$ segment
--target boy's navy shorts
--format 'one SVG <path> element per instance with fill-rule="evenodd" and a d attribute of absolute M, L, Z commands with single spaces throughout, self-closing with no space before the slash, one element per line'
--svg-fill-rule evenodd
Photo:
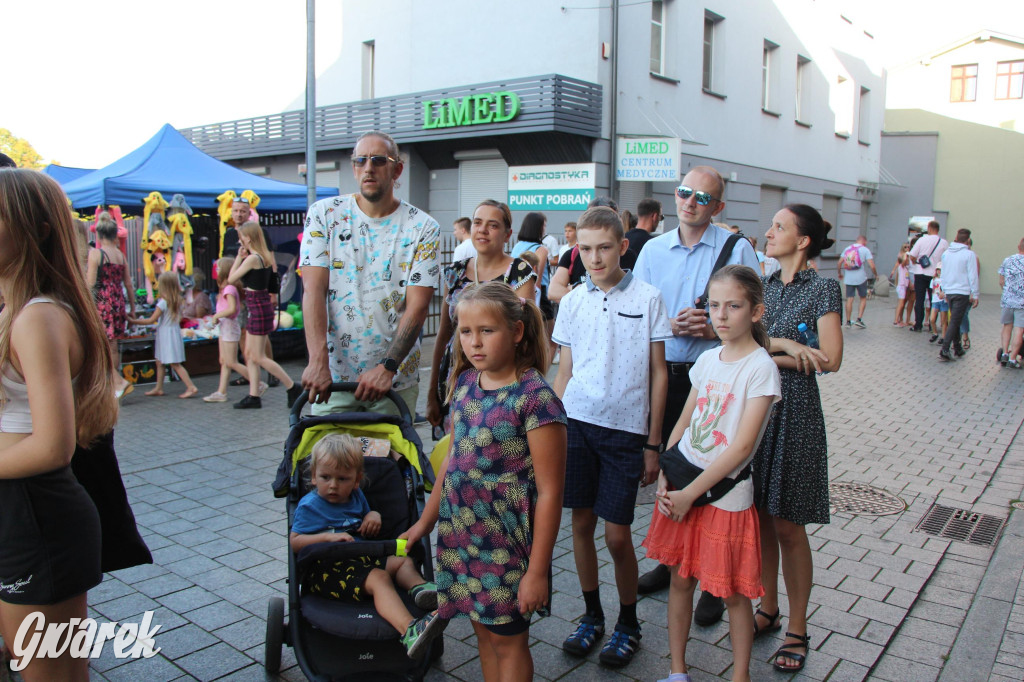
<path fill-rule="evenodd" d="M 633 520 L 638 487 L 644 472 L 643 447 L 646 442 L 646 436 L 592 424 L 568 418 L 568 442 L 563 506 L 569 508 L 592 508 L 596 515 L 608 522 L 629 526 Z"/>

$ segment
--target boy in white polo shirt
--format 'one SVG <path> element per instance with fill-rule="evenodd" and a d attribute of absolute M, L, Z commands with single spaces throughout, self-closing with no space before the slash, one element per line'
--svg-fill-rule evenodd
<path fill-rule="evenodd" d="M 658 289 L 620 268 L 620 258 L 629 248 L 619 216 L 606 206 L 588 209 L 577 223 L 578 254 L 588 273 L 584 281 L 563 298 L 552 338 L 561 348 L 561 363 L 553 386 L 568 414 L 568 446 L 563 506 L 572 509 L 574 557 L 587 611 L 575 632 L 566 639 L 562 648 L 573 655 L 586 656 L 604 632 L 604 616 L 599 594 L 595 533 L 598 517 L 605 520 L 605 539 L 614 563 L 621 611 L 613 634 L 601 651 L 600 662 L 616 668 L 627 664 L 639 648 L 640 630 L 636 615 L 638 568 L 631 533 L 638 484 L 648 485 L 656 481 L 664 406 L 668 382 L 664 341 L 672 336 L 668 314 Z"/>

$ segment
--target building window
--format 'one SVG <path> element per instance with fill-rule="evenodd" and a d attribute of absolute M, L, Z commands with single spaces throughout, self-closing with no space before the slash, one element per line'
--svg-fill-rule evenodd
<path fill-rule="evenodd" d="M 809 114 L 810 66 L 811 60 L 798 54 L 796 68 L 795 107 L 795 117 L 796 121 L 805 125 L 809 123 Z"/>
<path fill-rule="evenodd" d="M 720 78 L 716 72 L 716 54 L 722 49 L 720 44 L 720 25 L 724 18 L 709 11 L 705 11 L 703 51 L 703 68 L 702 87 L 704 91 L 714 94 Z"/>
<path fill-rule="evenodd" d="M 997 63 L 996 80 L 996 90 L 995 99 L 999 100 L 1024 98 L 1024 60 L 1016 61 L 1001 62 Z"/>
<path fill-rule="evenodd" d="M 774 113 L 777 109 L 775 102 L 776 98 L 775 93 L 776 88 L 778 67 L 776 58 L 777 52 L 779 46 L 765 39 L 763 46 L 762 65 L 762 110 L 769 113 Z"/>
<path fill-rule="evenodd" d="M 823 195 L 823 204 L 821 214 L 823 219 L 832 225 L 832 230 L 826 235 L 834 240 L 833 245 L 827 249 L 823 250 L 823 255 L 834 255 L 838 253 L 839 240 L 838 235 L 840 223 L 840 210 L 842 198 L 838 196 L 830 195 Z"/>
<path fill-rule="evenodd" d="M 978 66 L 977 64 L 952 66 L 950 93 L 950 102 L 971 102 L 976 101 Z"/>
<path fill-rule="evenodd" d="M 858 128 L 858 138 L 859 142 L 866 145 L 870 143 L 869 137 L 871 133 L 870 120 L 870 89 L 861 86 L 860 91 L 859 109 Z"/>
<path fill-rule="evenodd" d="M 375 40 L 370 40 L 363 43 L 362 56 L 361 85 L 361 99 L 366 100 L 374 98 L 374 76 L 375 44 Z"/>
<path fill-rule="evenodd" d="M 657 74 L 664 75 L 665 55 L 664 27 L 665 23 L 665 4 L 663 0 L 652 0 L 651 37 L 650 72 Z"/>
<path fill-rule="evenodd" d="M 832 94 L 830 104 L 835 114 L 835 134 L 846 139 L 852 134 L 855 103 L 853 93 L 853 82 L 842 76 L 838 76 L 835 88 Z"/>

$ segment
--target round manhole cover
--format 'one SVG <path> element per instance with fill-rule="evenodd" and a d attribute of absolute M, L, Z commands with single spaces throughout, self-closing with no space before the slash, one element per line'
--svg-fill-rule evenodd
<path fill-rule="evenodd" d="M 829 487 L 830 500 L 832 513 L 845 513 L 859 515 L 867 515 L 880 516 L 900 513 L 906 510 L 906 503 L 899 498 L 881 489 L 863 484 L 853 483 L 831 483 Z"/>
<path fill-rule="evenodd" d="M 1024 501 L 1014 501 L 1016 502 L 1012 502 L 1010 506 L 1017 509 L 1021 509 L 1024 510 Z"/>

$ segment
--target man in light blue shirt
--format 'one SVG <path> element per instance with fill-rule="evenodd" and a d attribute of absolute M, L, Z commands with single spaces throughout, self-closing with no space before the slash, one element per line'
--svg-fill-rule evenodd
<path fill-rule="evenodd" d="M 718 171 L 709 166 L 696 166 L 688 172 L 676 190 L 675 204 L 680 224 L 677 229 L 649 240 L 640 253 L 634 269 L 635 276 L 659 289 L 669 313 L 673 337 L 664 343 L 669 379 L 662 434 L 667 441 L 680 416 L 691 388 L 688 372 L 701 353 L 720 344 L 703 307 L 695 307 L 696 301 L 704 292 L 716 261 L 733 232 L 713 225 L 712 220 L 723 211 L 725 183 Z M 694 617 L 699 625 L 712 625 L 720 619 L 724 608 L 721 600 L 708 593 L 703 592 Z M 741 238 L 733 244 L 727 263 L 747 265 L 759 273 L 760 268 L 753 248 L 748 240 Z M 667 587 L 670 575 L 666 567 L 660 566 L 640 578 L 640 593 L 648 593 Z"/>

